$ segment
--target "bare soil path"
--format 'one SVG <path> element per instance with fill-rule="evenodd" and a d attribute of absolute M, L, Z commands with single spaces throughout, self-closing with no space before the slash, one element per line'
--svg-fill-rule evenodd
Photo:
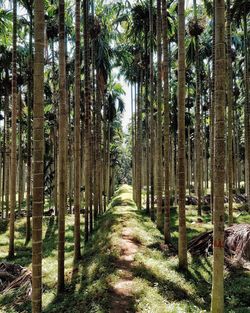
<path fill-rule="evenodd" d="M 134 300 L 133 291 L 133 278 L 132 269 L 135 256 L 139 248 L 139 244 L 133 236 L 132 229 L 123 224 L 123 228 L 119 244 L 120 254 L 119 258 L 116 263 L 117 268 L 119 272 L 120 280 L 115 283 L 113 287 L 111 298 L 112 303 L 111 306 L 111 313 L 126 313 L 133 312 L 133 304 Z"/>

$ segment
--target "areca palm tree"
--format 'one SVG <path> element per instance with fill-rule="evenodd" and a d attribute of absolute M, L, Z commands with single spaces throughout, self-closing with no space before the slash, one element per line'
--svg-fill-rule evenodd
<path fill-rule="evenodd" d="M 92 197 L 91 192 L 92 177 L 91 172 L 91 148 L 90 150 L 91 144 L 91 106 L 90 83 L 90 67 L 89 63 L 90 59 L 90 47 L 89 42 L 90 38 L 89 33 L 89 25 L 88 21 L 89 17 L 89 0 L 84 0 L 83 5 L 84 11 L 83 9 L 84 15 L 84 88 L 85 110 L 85 116 L 84 121 L 85 133 L 84 144 L 85 162 L 84 169 L 85 177 L 85 241 L 88 241 L 89 233 L 89 214 L 90 210 L 91 198 Z"/>
<path fill-rule="evenodd" d="M 104 138 L 102 138 L 102 109 L 105 101 L 105 95 L 107 87 L 108 78 L 110 74 L 111 70 L 111 65 L 110 61 L 112 56 L 112 51 L 109 44 L 109 38 L 110 34 L 108 32 L 107 27 L 104 22 L 95 37 L 93 49 L 95 49 L 96 83 L 96 125 L 95 129 L 96 139 L 96 183 L 95 206 L 98 212 L 102 213 L 103 209 L 102 198 L 103 187 L 102 178 L 104 170 L 103 164 L 105 163 L 102 159 L 102 152 L 101 145 Z M 103 124 L 105 124 L 104 120 Z"/>
<path fill-rule="evenodd" d="M 235 0 L 233 4 L 231 11 L 232 12 L 232 16 L 238 25 L 242 20 L 243 24 L 244 58 L 244 75 L 245 95 L 244 116 L 245 138 L 245 180 L 246 192 L 248 199 L 248 206 L 250 206 L 250 97 L 249 93 L 250 75 L 250 64 L 249 49 L 248 45 L 249 39 L 248 40 L 249 33 L 247 20 L 250 10 L 250 5 L 248 0 Z"/>
<path fill-rule="evenodd" d="M 215 153 L 214 182 L 214 222 L 213 245 L 214 256 L 213 261 L 213 276 L 212 295 L 211 312 L 215 313 L 220 313 L 224 312 L 224 188 L 225 166 L 225 145 L 224 141 L 225 129 L 225 121 L 224 123 L 225 115 L 225 94 L 226 90 L 223 81 L 225 77 L 225 16 L 225 8 L 224 1 L 215 0 L 215 130 L 214 145 Z"/>
<path fill-rule="evenodd" d="M 5 117 L 4 124 L 4 134 L 5 138 L 4 145 L 4 160 L 3 165 L 4 163 L 3 174 L 3 193 L 5 201 L 5 218 L 8 219 L 9 207 L 9 194 L 10 166 L 9 167 L 10 161 L 10 150 L 9 146 L 10 140 L 10 135 L 9 128 L 10 130 L 9 103 L 9 72 L 7 68 L 5 70 L 5 91 L 4 112 Z"/>
<path fill-rule="evenodd" d="M 30 211 L 31 205 L 31 180 L 32 170 L 31 166 L 32 148 L 31 137 L 32 127 L 31 123 L 32 113 L 33 91 L 32 93 L 33 83 L 33 75 L 32 71 L 33 67 L 33 41 L 32 43 L 33 37 L 33 0 L 20 0 L 21 3 L 27 11 L 29 16 L 29 51 L 28 62 L 29 66 L 28 71 L 28 79 L 27 104 L 28 108 L 27 125 L 27 177 L 26 182 L 27 180 L 26 201 L 27 210 L 26 233 L 26 241 L 25 239 L 26 245 L 30 241 L 31 235 L 31 224 L 30 219 L 31 215 Z"/>
<path fill-rule="evenodd" d="M 201 140 L 202 136 L 201 125 L 201 89 L 200 70 L 201 72 L 200 66 L 199 43 L 199 37 L 202 32 L 201 28 L 199 24 L 197 13 L 197 7 L 196 0 L 193 1 L 194 13 L 194 22 L 192 26 L 190 32 L 194 37 L 195 43 L 195 60 L 196 82 L 196 96 L 195 117 L 196 121 L 195 130 L 195 153 L 196 167 L 195 171 L 196 175 L 195 174 L 197 188 L 198 204 L 198 215 L 201 215 L 201 200 L 202 178 L 202 157 Z"/>
<path fill-rule="evenodd" d="M 163 178 L 162 171 L 162 79 L 161 81 L 162 75 L 162 17 L 161 19 L 162 13 L 162 0 L 157 0 L 157 135 L 156 139 L 157 141 L 155 158 L 157 170 L 156 184 L 157 202 L 157 227 L 162 230 L 163 226 L 162 202 L 162 179 Z"/>
<path fill-rule="evenodd" d="M 2 196 L 1 200 L 2 200 L 1 206 L 2 212 L 2 218 L 8 220 L 9 216 L 9 183 L 10 177 L 9 173 L 10 169 L 10 131 L 11 127 L 10 122 L 10 111 L 9 98 L 11 90 L 11 85 L 9 75 L 9 68 L 11 67 L 12 53 L 5 46 L 1 46 L 1 51 L 2 53 L 0 61 L 1 64 L 0 67 L 1 68 L 0 75 L 4 76 L 4 79 L 2 79 L 2 87 L 4 98 L 4 109 L 3 107 L 4 115 L 3 140 L 3 146 L 2 144 L 3 153 L 2 188 Z M 1 31 L 4 35 L 6 31 L 9 31 L 9 24 L 8 27 L 4 27 Z M 0 22 L 1 26 L 6 25 L 2 23 L 6 20 L 5 19 L 1 21 L 2 17 L 0 13 Z"/>
<path fill-rule="evenodd" d="M 188 265 L 187 262 L 187 248 L 186 225 L 185 200 L 185 192 L 186 188 L 185 179 L 185 0 L 179 0 L 178 5 L 178 22 L 179 20 L 178 29 L 178 169 L 179 211 L 179 238 L 178 245 L 179 267 L 182 269 L 186 269 Z"/>
<path fill-rule="evenodd" d="M 229 225 L 233 224 L 233 153 L 232 149 L 233 143 L 232 139 L 233 121 L 233 113 L 232 109 L 233 99 L 233 88 L 232 65 L 232 51 L 231 47 L 232 43 L 231 34 L 231 1 L 227 0 L 226 7 L 226 14 L 227 12 L 226 18 L 227 22 L 226 26 L 227 44 L 227 93 L 228 117 L 228 133 L 227 156 L 228 188 L 229 210 L 228 214 L 229 218 Z"/>
<path fill-rule="evenodd" d="M 67 123 L 66 94 L 66 70 L 65 47 L 65 4 L 64 0 L 60 0 L 59 3 L 59 99 L 60 103 L 59 108 L 59 152 L 58 185 L 59 183 L 58 198 L 59 215 L 58 224 L 58 286 L 57 284 L 58 293 L 61 293 L 64 289 L 64 263 L 65 249 L 64 251 L 65 243 L 65 218 L 66 202 L 67 184 L 65 172 L 67 165 Z"/>
<path fill-rule="evenodd" d="M 168 44 L 169 44 L 168 40 L 167 25 L 167 4 L 166 0 L 162 0 L 162 15 L 163 37 L 163 62 L 164 84 L 164 92 L 163 90 L 164 96 L 164 162 L 165 184 L 164 188 L 165 194 L 165 209 L 164 232 L 164 237 L 166 243 L 170 241 L 170 200 L 169 181 L 169 177 L 170 173 L 169 168 L 169 151 L 170 153 L 169 144 L 170 143 L 169 136 L 169 113 L 170 115 L 169 108 L 169 85 L 168 87 L 169 82 L 168 79 L 169 73 Z"/>
<path fill-rule="evenodd" d="M 80 143 L 80 59 L 81 61 L 80 54 L 80 0 L 76 0 L 75 14 L 76 14 L 75 20 L 76 34 L 75 60 L 75 113 L 74 136 L 74 159 L 75 157 L 74 164 L 74 199 L 75 221 L 75 231 L 74 236 L 75 244 L 74 257 L 77 261 L 80 257 L 80 151 L 81 146 Z"/>
<path fill-rule="evenodd" d="M 142 177 L 142 97 L 143 74 L 143 70 L 139 68 L 138 73 L 138 80 L 137 89 L 138 87 L 137 96 L 137 108 L 136 129 L 136 145 L 135 149 L 136 155 L 136 202 L 138 208 L 141 209 L 141 199 Z"/>
<path fill-rule="evenodd" d="M 17 127 L 16 123 L 17 115 L 17 0 L 13 0 L 13 33 L 12 68 L 12 114 L 11 145 L 11 154 L 10 177 L 10 217 L 9 226 L 10 230 L 9 241 L 9 257 L 14 257 L 14 223 L 15 219 L 16 197 L 16 174 L 17 170 L 16 167 L 17 163 L 16 142 L 16 133 Z"/>
<path fill-rule="evenodd" d="M 145 125 L 148 130 L 149 117 L 148 92 L 148 43 L 149 19 L 150 19 L 149 12 L 149 6 L 145 3 L 136 4 L 132 9 L 132 24 L 129 37 L 133 39 L 137 47 L 138 51 L 134 56 L 136 82 L 138 83 L 137 94 L 137 123 L 134 124 L 137 131 L 135 150 L 135 196 L 138 207 L 141 207 L 141 190 L 143 182 L 142 176 L 143 156 L 143 151 L 142 147 L 145 143 L 146 152 L 145 161 L 145 168 L 146 198 L 146 210 L 149 211 L 149 140 L 148 132 L 146 129 L 146 134 L 144 142 L 142 142 L 142 115 L 143 107 L 145 107 Z"/>
<path fill-rule="evenodd" d="M 42 228 L 43 206 L 43 198 L 44 184 L 43 180 L 44 176 L 43 169 L 44 171 L 44 87 L 44 71 L 43 73 L 44 65 L 44 30 L 45 26 L 44 17 L 44 1 L 35 0 L 34 5 L 35 46 L 34 69 L 34 95 L 33 116 L 34 114 L 33 123 L 33 172 L 33 193 L 32 216 L 32 313 L 38 313 L 42 312 Z"/>
<path fill-rule="evenodd" d="M 33 14 L 32 10 L 33 0 L 32 0 L 30 9 L 29 14 L 30 18 L 29 41 L 29 76 L 30 78 L 28 82 L 28 104 L 27 102 L 28 107 L 27 128 L 27 184 L 26 197 L 27 213 L 26 236 L 26 242 L 27 244 L 30 240 L 31 233 L 30 220 L 30 209 L 31 203 L 30 199 L 31 191 L 31 153 L 32 155 L 31 146 L 31 117 L 32 113 L 31 113 L 33 97 L 32 98 L 33 76 L 32 74 L 33 62 L 32 41 L 33 37 Z"/>
<path fill-rule="evenodd" d="M 154 177 L 154 149 L 155 135 L 154 128 L 155 130 L 154 123 L 154 63 L 153 58 L 154 50 L 153 52 L 154 30 L 153 8 L 153 0 L 150 0 L 149 9 L 149 17 L 150 39 L 150 78 L 150 85 L 149 87 L 150 101 L 150 147 L 151 145 L 150 152 L 150 204 L 150 215 L 153 221 L 155 217 L 154 206 L 155 199 L 154 201 L 155 194 Z"/>

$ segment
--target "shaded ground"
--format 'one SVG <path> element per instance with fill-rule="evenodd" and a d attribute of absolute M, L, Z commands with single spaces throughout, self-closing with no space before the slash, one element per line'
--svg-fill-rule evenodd
<path fill-rule="evenodd" d="M 56 297 L 57 253 L 57 229 L 56 222 L 51 219 L 45 219 L 44 226 L 44 245 L 43 278 L 44 283 L 43 306 L 43 312 L 88 313 L 140 312 L 144 313 L 199 312 L 209 312 L 211 285 L 211 258 L 189 259 L 189 272 L 185 273 L 178 272 L 178 259 L 173 253 L 163 249 L 163 235 L 156 229 L 155 225 L 146 215 L 144 211 L 137 211 L 131 198 L 132 192 L 131 187 L 123 186 L 112 200 L 111 207 L 99 220 L 97 229 L 90 241 L 84 249 L 83 258 L 79 265 L 72 270 L 73 244 L 73 217 L 67 215 L 66 222 L 66 293 L 60 297 Z M 250 312 L 250 272 L 226 272 L 225 283 L 225 312 L 231 313 Z M 25 247 L 23 238 L 25 233 L 24 219 L 17 222 L 17 254 L 15 262 L 30 268 L 31 260 L 31 253 L 30 246 Z M 204 216 L 204 223 L 196 223 L 197 218 L 195 206 L 187 209 L 188 235 L 189 240 L 201 232 L 211 229 L 210 215 Z M 0 312 L 8 313 L 23 312 L 30 312 L 30 303 L 16 304 L 12 301 L 16 298 L 16 294 L 11 294 L 7 296 L 0 296 Z M 8 235 L 5 225 L 0 230 L 0 262 L 8 252 Z M 172 211 L 172 232 L 174 245 L 178 238 L 178 225 L 177 212 L 175 207 Z M 244 218 L 244 222 L 249 222 L 249 215 L 242 214 L 239 218 Z"/>

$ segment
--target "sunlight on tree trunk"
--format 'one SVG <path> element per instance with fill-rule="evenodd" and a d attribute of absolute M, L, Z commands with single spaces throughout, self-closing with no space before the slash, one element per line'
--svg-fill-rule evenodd
<path fill-rule="evenodd" d="M 33 117 L 33 192 L 32 215 L 32 313 L 38 313 L 42 312 L 42 224 L 44 199 L 43 198 L 44 186 L 43 182 L 44 176 L 44 101 L 44 29 L 44 5 L 43 1 L 35 0 L 34 5 L 34 25 L 35 45 L 34 68 L 34 94 Z"/>
<path fill-rule="evenodd" d="M 224 188 L 225 166 L 225 137 L 224 139 L 225 131 L 225 93 L 226 91 L 225 86 L 225 67 L 226 63 L 225 56 L 225 2 L 221 0 L 215 0 L 215 131 L 214 144 L 215 148 L 214 155 L 215 153 L 214 176 L 214 223 L 213 246 L 214 255 L 213 260 L 213 276 L 212 295 L 211 312 L 216 313 L 220 313 L 224 312 Z"/>

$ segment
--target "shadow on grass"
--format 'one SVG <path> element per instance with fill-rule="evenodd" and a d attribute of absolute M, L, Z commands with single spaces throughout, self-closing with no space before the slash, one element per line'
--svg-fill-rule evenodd
<path fill-rule="evenodd" d="M 149 285 L 153 286 L 157 286 L 158 289 L 161 296 L 169 302 L 187 301 L 191 303 L 201 309 L 205 309 L 206 307 L 205 305 L 201 305 L 201 304 L 197 299 L 197 295 L 193 295 L 189 293 L 177 283 L 173 281 L 160 277 L 148 268 L 141 264 L 141 265 L 135 267 L 134 270 L 134 276 L 137 277 L 141 278 L 147 281 Z M 190 276 L 189 278 L 185 277 L 187 281 L 190 281 Z"/>
<path fill-rule="evenodd" d="M 249 312 L 250 304 L 250 296 L 249 298 L 250 290 L 250 272 L 248 271 L 242 270 L 238 270 L 234 272 L 230 272 L 227 276 L 225 280 L 225 302 L 227 309 L 228 307 L 228 312 L 233 309 L 237 308 L 237 312 Z"/>
<path fill-rule="evenodd" d="M 103 216 L 98 219 L 97 227 L 88 243 L 85 246 L 81 261 L 77 264 L 74 265 L 74 269 L 70 279 L 66 287 L 66 292 L 61 296 L 55 296 L 53 300 L 44 310 L 45 313 L 54 312 L 110 312 L 110 294 L 112 290 L 110 282 L 110 277 L 116 270 L 117 256 L 114 251 L 111 251 L 112 229 L 118 227 L 122 222 L 124 215 L 109 209 Z M 74 307 L 74 311 L 72 311 L 72 307 Z"/>
<path fill-rule="evenodd" d="M 51 251 L 55 250 L 57 247 L 57 237 L 55 233 L 56 233 L 57 228 L 57 224 L 56 217 L 52 216 L 48 218 L 47 218 L 44 220 L 47 226 L 46 232 L 45 235 L 43 242 L 43 258 L 50 256 Z"/>
<path fill-rule="evenodd" d="M 211 276 L 211 265 L 208 261 L 208 268 L 200 260 L 194 259 L 192 266 L 192 271 L 183 272 L 179 272 L 179 275 L 183 277 L 187 283 L 191 283 L 196 292 L 195 295 L 188 293 L 182 286 L 177 284 L 174 280 L 165 279 L 159 275 L 156 275 L 152 270 L 141 263 L 134 268 L 134 275 L 147 281 L 149 285 L 153 286 L 157 285 L 161 296 L 169 302 L 171 301 L 176 302 L 185 300 L 202 310 L 206 309 L 209 305 L 210 301 L 209 295 L 210 291 L 210 285 L 200 272 L 205 271 Z M 163 234 L 159 232 L 153 232 L 152 223 L 149 223 L 150 220 L 145 211 L 134 211 L 141 228 L 148 233 L 153 234 L 154 243 L 147 245 L 147 249 L 149 249 L 148 255 L 150 255 L 150 260 L 154 263 L 154 251 L 160 252 L 165 259 L 169 257 L 177 256 L 178 238 L 176 237 L 172 242 L 174 252 L 168 249 L 164 251 L 161 246 L 164 245 Z M 175 224 L 178 217 L 176 208 L 172 209 L 173 213 L 171 217 L 171 231 L 178 231 L 178 226 Z M 198 230 L 192 230 L 190 232 L 190 237 L 200 233 Z M 174 266 L 170 268 L 178 271 L 178 267 Z M 201 297 L 203 300 L 199 301 Z M 198 280 L 199 284 L 196 284 Z M 155 260 L 157 261 L 157 256 Z"/>

